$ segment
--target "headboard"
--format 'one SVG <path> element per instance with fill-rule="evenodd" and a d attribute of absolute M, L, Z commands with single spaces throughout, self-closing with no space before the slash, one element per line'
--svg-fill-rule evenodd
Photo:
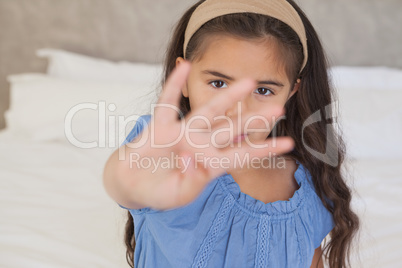
<path fill-rule="evenodd" d="M 36 57 L 35 53 L 37 49 L 47 47 L 63 49 L 105 59 L 152 63 L 161 62 L 172 27 L 185 9 L 197 1 L 193 0 L 56 0 L 0 0 L 0 129 L 6 127 L 3 114 L 9 107 L 9 86 L 6 79 L 6 75 L 28 72 L 45 72 L 46 62 Z M 382 65 L 402 68 L 402 32 L 399 27 L 402 23 L 402 2 L 397 0 L 325 0 L 300 0 L 298 2 L 302 6 L 320 34 L 325 47 L 333 65 L 342 65 L 365 66 Z"/>

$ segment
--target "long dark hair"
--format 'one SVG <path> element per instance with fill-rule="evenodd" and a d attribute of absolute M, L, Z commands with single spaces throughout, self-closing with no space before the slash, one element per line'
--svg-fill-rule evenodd
<path fill-rule="evenodd" d="M 302 49 L 298 36 L 291 28 L 279 20 L 258 14 L 246 13 L 231 14 L 216 18 L 206 23 L 193 35 L 188 45 L 186 59 L 194 61 L 202 52 L 202 42 L 209 34 L 224 34 L 237 37 L 251 39 L 257 39 L 273 37 L 281 44 L 281 55 L 289 78 L 294 81 L 301 77 L 299 90 L 295 94 L 286 104 L 286 119 L 279 122 L 276 126 L 275 133 L 279 136 L 291 136 L 295 141 L 295 148 L 289 155 L 300 162 L 311 174 L 316 191 L 326 208 L 332 213 L 335 225 L 330 234 L 331 239 L 326 245 L 323 252 L 331 268 L 338 268 L 350 266 L 350 258 L 353 242 L 359 229 L 359 219 L 351 208 L 352 193 L 346 182 L 341 169 L 345 156 L 345 147 L 340 131 L 336 131 L 330 120 L 321 120 L 303 128 L 303 124 L 310 116 L 318 111 L 323 119 L 334 112 L 331 105 L 335 97 L 334 92 L 330 85 L 327 71 L 328 63 L 320 41 L 316 32 L 304 13 L 293 1 L 288 0 L 298 13 L 302 20 L 305 28 L 308 42 L 308 61 L 303 71 L 299 73 L 303 58 Z M 177 24 L 167 50 L 164 65 L 164 76 L 161 81 L 163 85 L 176 65 L 177 57 L 184 57 L 183 52 L 184 35 L 189 19 L 194 11 L 204 0 L 198 2 L 188 10 Z M 130 266 L 134 267 L 133 260 L 135 245 L 133 217 L 128 212 L 128 220 L 126 226 L 125 242 L 127 247 L 126 257 Z M 184 115 L 190 111 L 189 99 L 182 96 L 180 103 L 180 108 Z M 319 160 L 311 151 L 320 152 L 331 152 L 328 154 L 322 154 Z"/>

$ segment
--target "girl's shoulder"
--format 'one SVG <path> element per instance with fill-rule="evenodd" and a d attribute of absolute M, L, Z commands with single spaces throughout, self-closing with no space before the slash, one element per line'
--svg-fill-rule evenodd
<path fill-rule="evenodd" d="M 135 124 L 121 145 L 122 146 L 132 141 L 137 135 L 141 133 L 144 127 L 148 124 L 151 119 L 152 116 L 149 114 L 145 114 L 147 115 L 142 115 L 137 119 Z"/>
<path fill-rule="evenodd" d="M 313 242 L 315 248 L 319 247 L 322 241 L 329 233 L 335 226 L 333 216 L 331 212 L 326 208 L 323 202 L 317 193 L 314 184 L 311 173 L 300 163 L 296 162 L 300 165 L 298 170 L 300 179 L 304 181 L 307 189 L 305 199 L 305 203 L 303 207 L 299 213 L 302 220 L 305 225 L 307 224 L 314 230 L 312 238 Z"/>
<path fill-rule="evenodd" d="M 314 249 L 320 246 L 323 240 L 335 226 L 332 213 L 327 209 L 316 191 L 311 173 L 303 164 L 296 160 L 295 159 L 296 168 L 293 167 L 289 168 L 289 172 L 293 173 L 293 176 L 299 187 L 288 201 L 282 201 L 282 200 L 271 203 L 265 204 L 263 202 L 253 201 L 249 198 L 249 203 L 255 205 L 260 211 L 266 211 L 270 219 L 274 221 L 279 221 L 283 226 L 295 224 L 296 229 L 303 234 L 304 239 L 309 240 Z"/>

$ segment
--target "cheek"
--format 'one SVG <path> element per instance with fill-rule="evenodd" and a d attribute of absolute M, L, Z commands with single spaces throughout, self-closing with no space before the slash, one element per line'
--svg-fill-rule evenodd
<path fill-rule="evenodd" d="M 256 94 L 253 93 L 248 100 L 248 107 L 250 111 L 260 114 L 269 114 L 270 112 L 270 107 L 284 107 L 287 101 L 287 95 L 283 94 L 273 95 L 266 97 L 260 96 Z"/>
<path fill-rule="evenodd" d="M 274 98 L 262 98 L 259 96 L 254 96 L 250 98 L 247 104 L 247 112 L 254 115 L 250 119 L 250 125 L 260 125 L 258 126 L 266 125 L 270 125 L 275 122 L 276 118 L 280 116 L 281 111 L 285 105 L 285 101 L 280 98 L 272 97 Z"/>
<path fill-rule="evenodd" d="M 255 111 L 251 111 L 254 115 L 247 119 L 244 126 L 246 132 L 250 133 L 250 138 L 259 140 L 264 139 L 270 134 L 273 128 L 277 122 L 284 118 L 279 114 L 275 114 L 271 107 L 274 105 L 277 107 L 284 107 L 284 102 L 275 102 L 267 103 L 255 103 L 254 106 Z"/>
<path fill-rule="evenodd" d="M 256 115 L 249 118 L 244 127 L 246 132 L 250 134 L 251 136 L 258 137 L 264 137 L 268 136 L 271 130 L 274 125 L 274 120 L 272 120 L 272 118 Z"/>

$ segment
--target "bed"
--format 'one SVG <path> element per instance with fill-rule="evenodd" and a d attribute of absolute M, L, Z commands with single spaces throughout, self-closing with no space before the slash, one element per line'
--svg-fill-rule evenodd
<path fill-rule="evenodd" d="M 31 267 L 127 267 L 123 237 L 126 212 L 107 196 L 102 184 L 103 167 L 110 154 L 122 143 L 138 116 L 150 112 L 149 104 L 155 102 L 160 91 L 161 62 L 162 47 L 148 45 L 163 39 L 175 16 L 188 5 L 188 1 L 162 1 L 160 8 L 145 1 L 99 1 L 94 13 L 83 12 L 93 3 L 89 0 L 61 0 L 53 7 L 47 0 L 37 1 L 37 8 L 29 0 L 0 1 L 0 18 L 6 19 L 5 13 L 18 15 L 15 19 L 32 16 L 41 8 L 53 19 L 55 10 L 64 10 L 59 23 L 67 26 L 68 16 L 79 10 L 91 20 L 88 30 L 100 23 L 94 30 L 98 35 L 89 40 L 73 31 L 79 24 L 66 30 L 67 38 L 53 32 L 36 38 L 44 41 L 29 44 L 19 37 L 6 47 L 15 47 L 15 51 L 29 51 L 29 56 L 21 52 L 5 57 L 6 43 L 2 41 L 0 51 L 3 60 L 0 64 L 0 76 L 6 79 L 7 91 L 1 91 L 5 123 L 0 132 L 0 267 L 20 268 Z M 367 58 L 367 51 L 356 50 L 352 53 L 346 53 L 339 48 L 329 47 L 333 65 L 329 72 L 336 89 L 340 115 L 339 120 L 349 148 L 345 168 L 349 183 L 355 191 L 353 205 L 362 220 L 360 239 L 353 254 L 352 267 L 398 267 L 402 261 L 400 250 L 402 238 L 402 205 L 402 116 L 402 59 L 399 45 Z M 144 16 L 150 23 L 153 14 L 159 14 L 164 28 L 143 44 L 134 37 L 125 35 L 124 40 L 137 46 L 132 55 L 129 46 L 105 41 L 106 28 L 102 14 L 107 11 L 109 22 L 121 23 L 124 27 L 113 24 L 110 29 L 128 31 L 127 23 L 133 23 L 136 34 L 147 35 L 149 28 L 141 28 L 139 22 Z M 331 28 L 331 33 L 324 34 L 324 42 L 329 45 L 334 37 L 341 45 L 340 32 L 334 33 L 330 22 L 326 26 L 322 23 L 327 13 L 327 18 L 353 11 L 359 3 L 351 4 L 350 11 L 343 11 L 344 0 L 325 5 L 311 0 L 303 2 L 321 32 Z M 376 10 L 369 0 L 359 6 L 367 11 L 359 22 L 365 21 Z M 377 10 L 398 10 L 396 1 L 383 1 Z M 391 28 L 388 37 L 383 33 L 383 38 L 392 41 L 400 35 L 400 31 Z M 39 20 L 19 33 L 37 28 L 44 22 Z M 131 7 L 139 17 L 134 19 L 123 11 Z M 377 30 L 388 25 L 390 21 L 379 21 Z M 95 40 L 104 42 L 102 46 L 95 46 Z M 171 6 L 180 3 L 180 10 Z M 313 6 L 321 11 L 315 15 Z M 10 64 L 15 57 L 19 63 Z"/>
<path fill-rule="evenodd" d="M 158 78 L 163 70 L 161 64 L 116 63 L 55 49 L 42 49 L 37 52 L 39 57 L 46 57 L 49 61 L 48 74 L 28 73 L 10 76 L 11 90 L 11 108 L 6 114 L 8 127 L 0 132 L 0 214 L 0 263 L 5 267 L 126 267 L 122 239 L 126 213 L 105 194 L 101 178 L 104 164 L 109 156 L 121 143 L 139 115 L 149 113 L 149 104 L 155 102 L 160 88 Z M 381 67 L 363 68 L 337 67 L 328 70 L 337 88 L 340 113 L 339 121 L 343 126 L 349 150 L 345 172 L 350 175 L 356 194 L 353 204 L 361 217 L 363 225 L 359 246 L 361 267 L 393 267 L 402 260 L 398 250 L 402 236 L 400 225 L 401 217 L 402 168 L 401 163 L 402 110 L 399 101 L 402 96 L 402 70 Z M 373 74 L 377 74 L 382 79 L 373 79 Z M 382 77 L 387 77 L 385 84 Z"/>
<path fill-rule="evenodd" d="M 0 238 L 0 267 L 127 267 L 122 237 L 126 217 L 126 213 L 106 195 L 102 182 L 102 175 L 104 164 L 110 155 L 123 141 L 126 129 L 131 129 L 137 117 L 134 112 L 147 113 L 147 103 L 152 102 L 155 97 L 158 83 L 153 80 L 161 71 L 161 65 L 129 64 L 120 64 L 104 63 L 102 70 L 97 59 L 92 62 L 85 57 L 49 49 L 38 51 L 39 55 L 52 58 L 48 74 L 30 73 L 10 76 L 11 90 L 11 107 L 6 114 L 8 127 L 0 132 Z M 98 79 L 77 77 L 66 69 L 61 69 L 60 62 L 67 66 L 71 63 L 89 71 L 93 70 L 93 64 L 98 67 L 97 72 L 104 72 Z M 59 76 L 53 71 L 68 72 L 68 78 Z M 118 78 L 113 77 L 113 68 L 120 70 Z M 105 120 L 105 132 L 97 122 Z M 135 76 L 124 79 L 125 73 L 135 74 Z M 118 118 L 123 116 L 126 121 L 120 124 Z M 84 76 L 88 74 L 80 70 L 77 74 Z M 64 131 L 71 125 L 71 134 Z M 71 115 L 70 124 L 68 118 L 69 111 Z M 75 110 L 78 104 L 82 106 Z"/>

